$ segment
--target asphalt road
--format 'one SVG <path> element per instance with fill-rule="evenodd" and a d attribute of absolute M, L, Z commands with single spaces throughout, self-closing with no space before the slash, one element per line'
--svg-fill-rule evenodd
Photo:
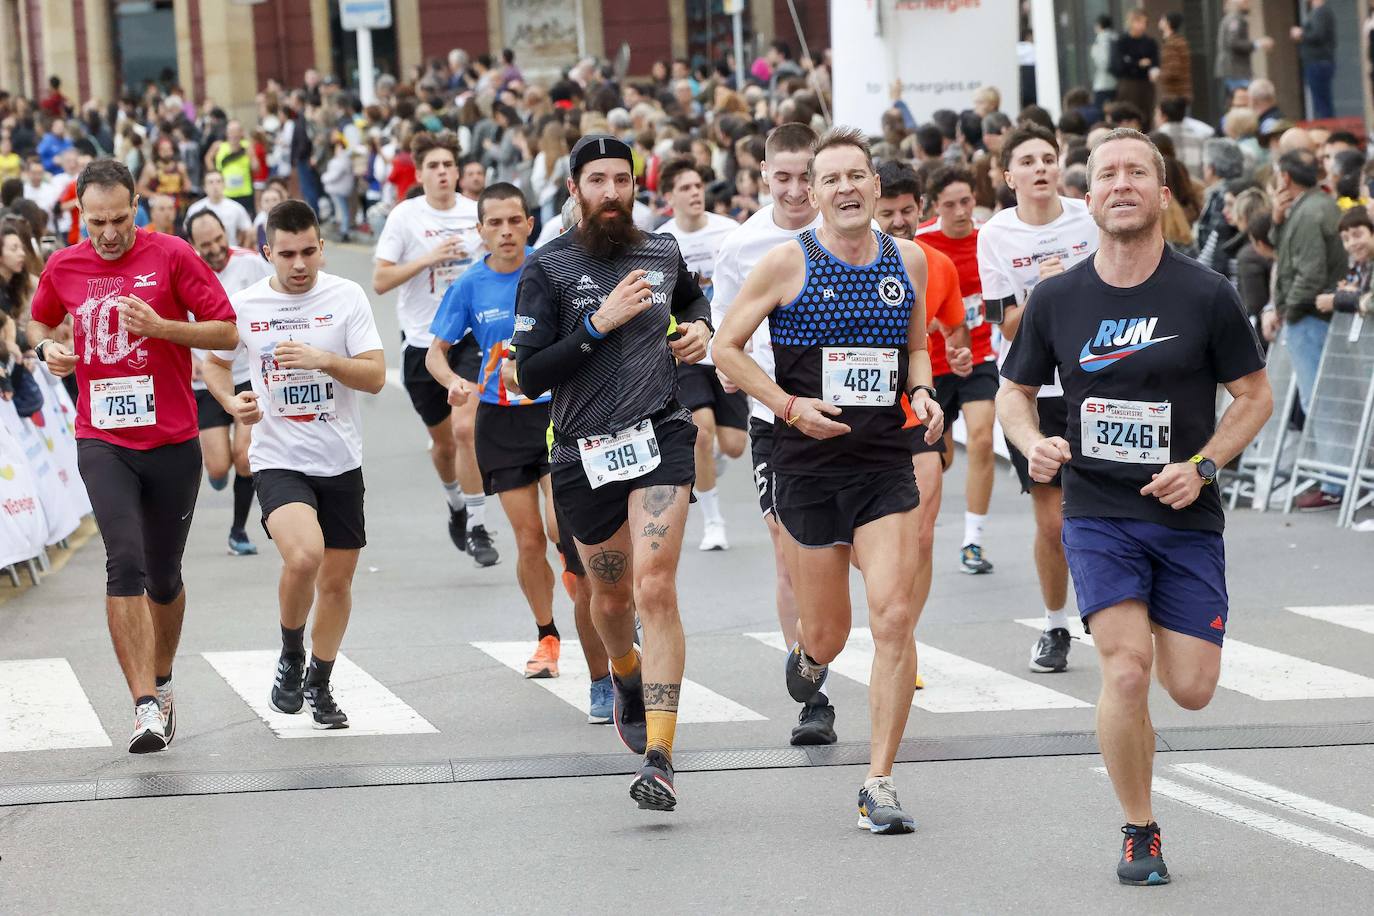
<path fill-rule="evenodd" d="M 1121 820 L 1090 735 L 1100 675 L 1092 646 L 1075 642 L 1068 673 L 1034 676 L 1025 667 L 1040 607 L 1029 553 L 1030 509 L 1003 468 L 985 541 L 995 573 L 971 578 L 956 571 L 962 517 L 962 453 L 947 479 L 932 596 L 917 633 L 927 689 L 917 694 L 896 785 L 919 830 L 908 838 L 875 838 L 853 828 L 867 732 L 862 632 L 830 681 L 843 746 L 833 758 L 799 757 L 784 750 L 796 710 L 781 687 L 770 552 L 744 464 L 729 467 L 721 485 L 732 550 L 699 554 L 700 517 L 693 513 L 679 581 L 689 654 L 678 747 L 680 811 L 668 816 L 637 811 L 621 774 L 635 765 L 607 727 L 585 725 L 573 646 L 564 645 L 565 678 L 526 683 L 514 669 L 533 648 L 533 625 L 514 581 L 514 546 L 493 499 L 492 520 L 503 562 L 481 571 L 448 544 L 442 495 L 425 452 L 427 437 L 396 384 L 364 404 L 369 546 L 362 556 L 338 693 L 356 728 L 328 735 L 260 714 L 276 648 L 276 553 L 257 529 L 258 558 L 225 556 L 230 494 L 204 489 L 185 563 L 190 605 L 176 670 L 179 734 L 169 752 L 139 758 L 125 753 L 130 711 L 102 615 L 103 551 L 96 538 L 44 585 L 0 602 L 0 799 L 35 803 L 0 808 L 0 912 L 152 910 L 209 912 L 309 906 L 342 910 L 604 912 L 607 901 L 647 899 L 656 911 L 883 910 L 988 913 L 1032 906 L 1079 914 L 1122 908 L 1249 913 L 1296 909 L 1365 913 L 1374 878 L 1374 568 L 1371 536 L 1337 531 L 1332 515 L 1232 514 L 1227 537 L 1232 605 L 1223 685 L 1209 709 L 1187 714 L 1156 693 L 1156 806 L 1175 883 L 1163 889 L 1120 888 L 1113 877 Z M 371 270 L 366 250 L 332 249 L 330 269 L 365 283 Z M 374 298 L 384 341 L 398 341 L 392 296 Z M 566 639 L 574 635 L 569 606 L 560 591 L 555 612 Z M 862 591 L 855 578 L 855 627 L 864 627 Z"/>

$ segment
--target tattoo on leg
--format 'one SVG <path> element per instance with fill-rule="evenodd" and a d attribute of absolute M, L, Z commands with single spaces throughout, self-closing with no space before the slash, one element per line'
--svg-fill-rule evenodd
<path fill-rule="evenodd" d="M 643 490 L 642 504 L 644 509 L 656 518 L 660 517 L 664 511 L 675 503 L 678 496 L 677 487 L 661 485 L 648 487 Z"/>
<path fill-rule="evenodd" d="M 645 710 L 676 712 L 679 700 L 680 684 L 674 683 L 643 683 L 643 691 Z"/>
<path fill-rule="evenodd" d="M 603 549 L 592 557 L 587 565 L 592 572 L 600 581 L 610 584 L 617 584 L 623 577 L 627 568 L 626 556 L 623 552 L 612 550 Z"/>
<path fill-rule="evenodd" d="M 661 538 L 665 537 L 669 529 L 669 525 L 656 525 L 651 522 L 644 526 L 642 533 L 644 537 L 653 538 Z"/>

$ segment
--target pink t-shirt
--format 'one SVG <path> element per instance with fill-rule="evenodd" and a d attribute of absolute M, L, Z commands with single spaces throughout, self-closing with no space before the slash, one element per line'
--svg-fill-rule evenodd
<path fill-rule="evenodd" d="M 198 436 L 198 413 L 190 382 L 191 368 L 189 348 L 160 339 L 130 336 L 120 325 L 116 297 L 127 295 L 145 300 L 161 317 L 179 321 L 194 319 L 235 322 L 235 314 L 217 277 L 188 244 L 177 237 L 138 229 L 133 247 L 116 261 L 102 259 L 89 240 L 54 253 L 44 268 L 31 306 L 34 320 L 54 328 L 70 313 L 74 318 L 74 340 L 78 391 L 76 438 L 95 438 L 125 447 L 144 450 L 187 441 Z M 91 383 L 117 379 L 128 391 L 137 393 L 140 408 L 146 408 L 146 377 L 151 377 L 155 423 L 100 428 L 92 423 Z M 121 408 L 101 407 L 103 416 L 121 417 Z"/>

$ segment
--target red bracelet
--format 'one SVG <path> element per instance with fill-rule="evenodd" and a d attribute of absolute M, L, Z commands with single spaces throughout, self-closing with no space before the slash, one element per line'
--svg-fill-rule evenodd
<path fill-rule="evenodd" d="M 786 404 L 783 417 L 785 423 L 789 426 L 793 426 L 797 420 L 791 416 L 792 407 L 797 399 L 796 395 L 790 397 Z"/>

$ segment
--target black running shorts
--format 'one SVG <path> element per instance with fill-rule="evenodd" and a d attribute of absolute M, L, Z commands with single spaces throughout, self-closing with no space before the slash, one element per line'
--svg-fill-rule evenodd
<path fill-rule="evenodd" d="M 803 547 L 818 548 L 853 544 L 854 530 L 883 517 L 916 509 L 919 503 L 919 495 L 912 468 L 904 467 L 840 477 L 828 477 L 773 474 L 775 513 L 792 537 Z"/>
<path fill-rule="evenodd" d="M 262 511 L 262 526 L 271 539 L 270 516 L 276 509 L 291 503 L 303 503 L 315 509 L 326 549 L 359 550 L 366 544 L 364 510 L 364 483 L 361 467 L 336 476 L 311 476 L 294 470 L 266 469 L 253 473 L 253 480 Z"/>
<path fill-rule="evenodd" d="M 1036 399 L 1040 430 L 1043 436 L 1057 436 L 1062 437 L 1066 436 L 1068 418 L 1067 405 L 1064 397 L 1048 397 Z M 1021 484 L 1022 492 L 1029 493 L 1033 484 L 1039 486 L 1030 478 L 1027 458 L 1007 439 L 1007 445 L 1011 460 Z M 1046 486 L 1062 487 L 1062 468 Z"/>
<path fill-rule="evenodd" d="M 749 421 L 749 433 L 752 465 L 761 513 L 766 516 L 774 512 L 771 460 L 774 442 L 774 424 L 752 416 Z"/>
<path fill-rule="evenodd" d="M 414 408 L 427 428 L 445 421 L 452 412 L 447 400 L 447 389 L 434 380 L 425 365 L 426 348 L 407 346 L 403 346 L 402 380 Z M 469 334 L 448 350 L 448 361 L 451 368 L 461 377 L 470 382 L 476 382 L 480 372 L 480 351 L 474 337 Z"/>
<path fill-rule="evenodd" d="M 951 426 L 964 404 L 979 401 L 994 401 L 1000 386 L 1000 379 L 996 363 L 990 361 L 977 364 L 969 376 L 963 377 L 950 373 L 937 377 L 935 381 L 936 397 L 943 411 L 947 428 Z"/>
<path fill-rule="evenodd" d="M 742 390 L 731 393 L 725 392 L 713 365 L 679 363 L 677 367 L 678 385 L 678 401 L 692 411 L 708 407 L 713 411 L 717 425 L 740 430 L 746 429 L 750 418 L 748 397 Z"/>
<path fill-rule="evenodd" d="M 551 405 L 543 403 L 520 406 L 503 406 L 483 402 L 478 405 L 475 424 L 475 450 L 485 494 L 492 495 L 536 483 L 549 472 L 547 434 Z"/>
<path fill-rule="evenodd" d="M 586 577 L 586 571 L 577 549 L 575 540 L 565 519 L 564 514 L 555 498 L 554 505 L 555 515 L 559 536 L 556 546 L 563 561 L 564 568 L 575 576 Z"/>
<path fill-rule="evenodd" d="M 231 426 L 234 422 L 232 417 L 219 403 L 207 389 L 195 389 L 195 395 L 198 412 L 198 429 L 204 430 Z M 251 382 L 245 382 L 235 386 L 234 390 L 235 394 L 251 390 Z"/>

